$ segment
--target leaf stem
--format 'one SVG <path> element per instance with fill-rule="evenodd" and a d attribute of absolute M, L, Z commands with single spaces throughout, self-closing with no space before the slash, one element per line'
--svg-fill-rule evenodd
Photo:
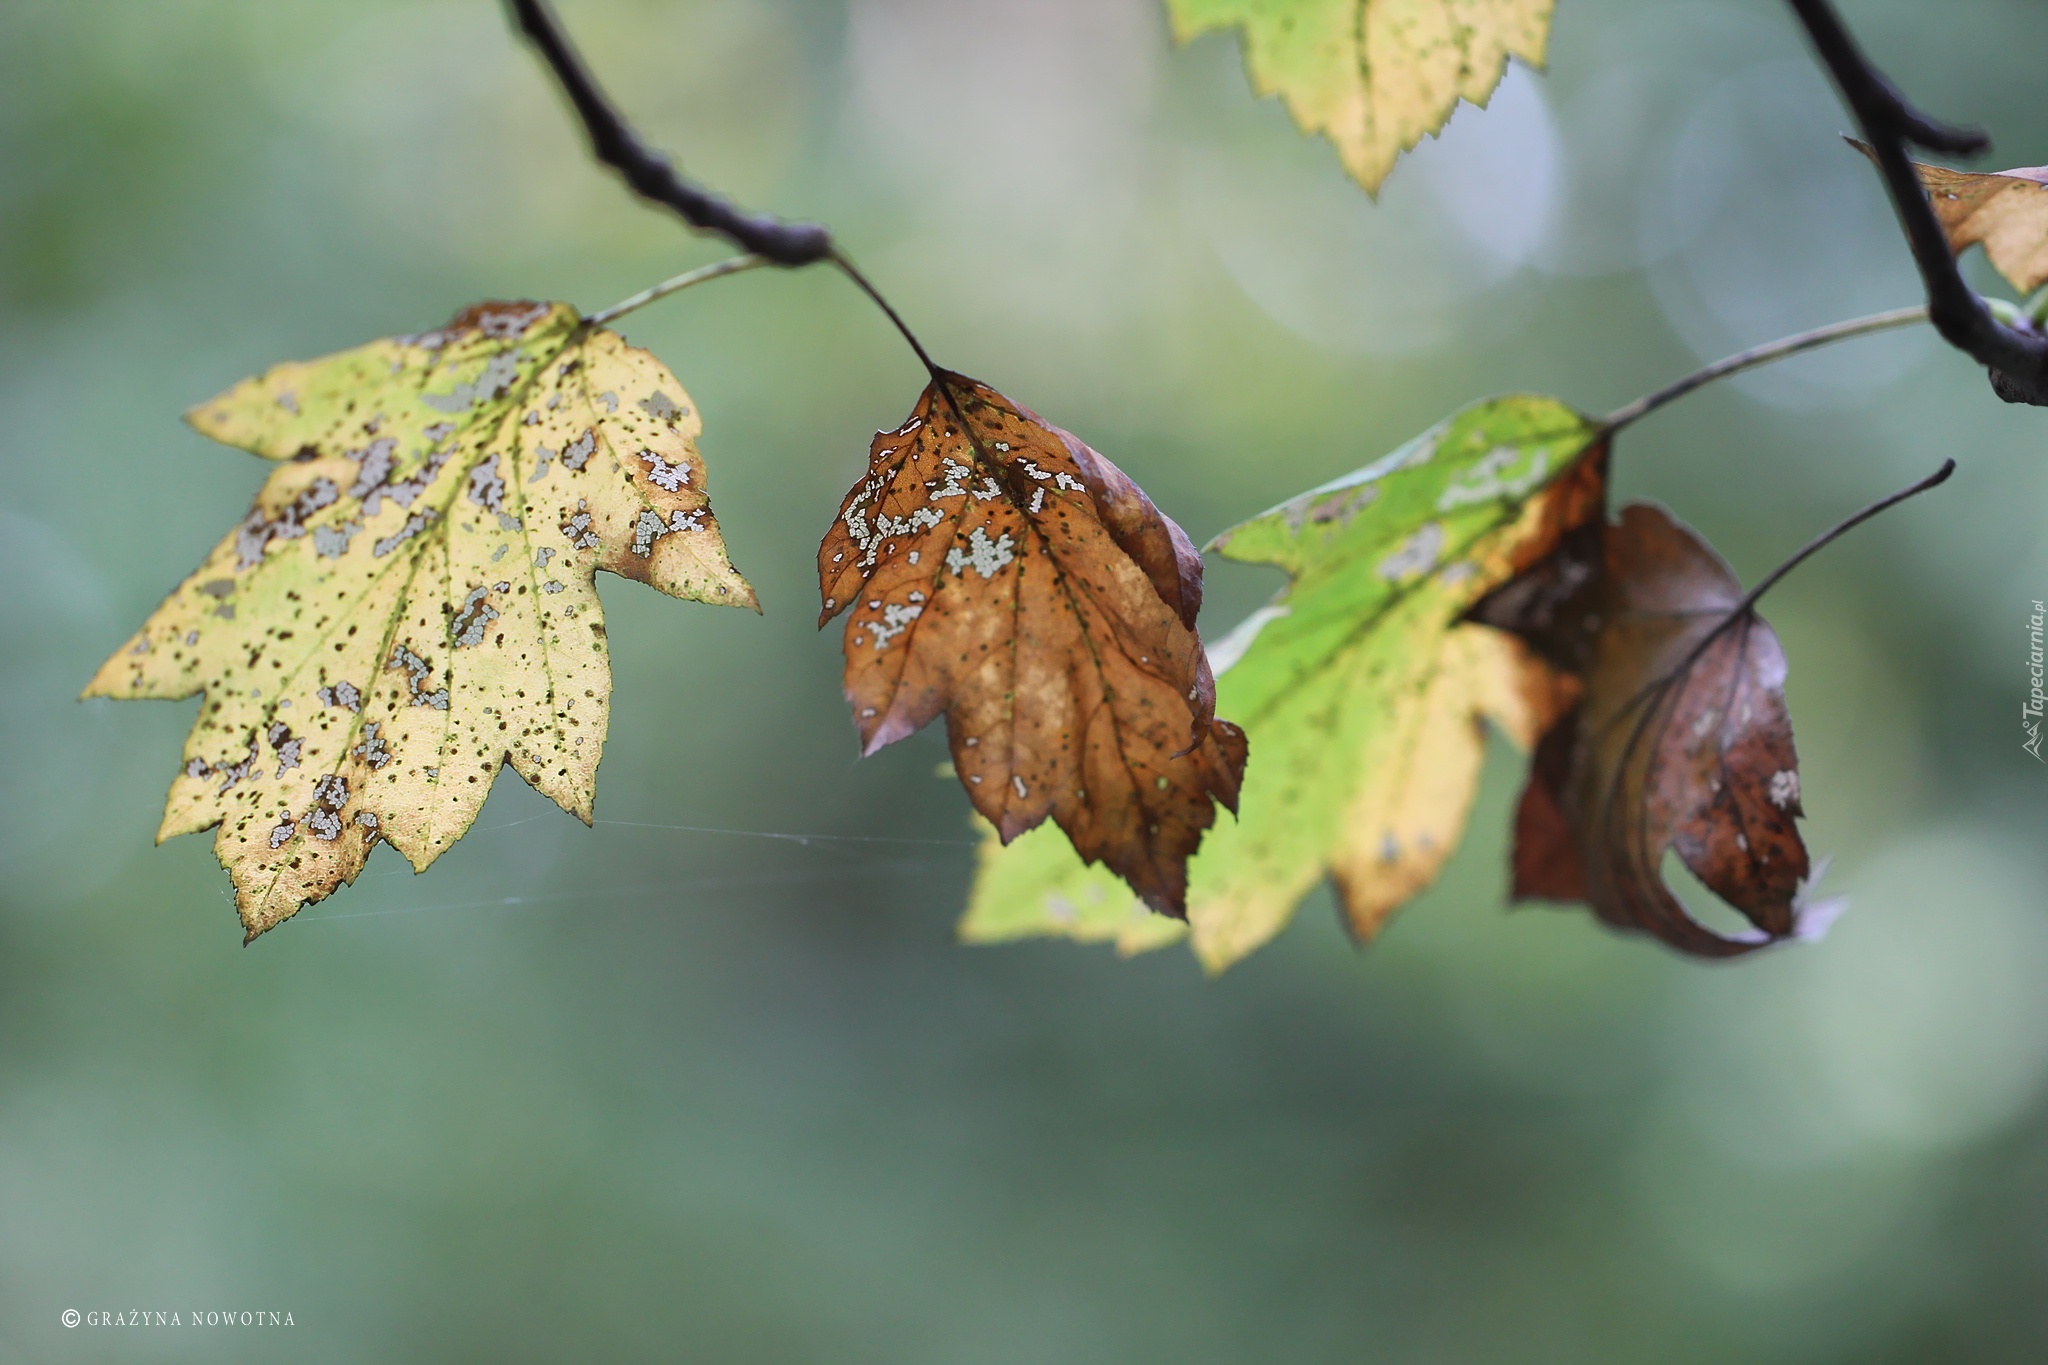
<path fill-rule="evenodd" d="M 1741 351 L 1702 368 L 1611 413 L 1602 423 L 1604 434 L 1611 435 L 1664 406 L 1717 379 L 1769 364 L 1793 355 L 1855 337 L 1925 322 L 1929 319 L 1929 308 L 1923 304 L 1848 320 L 1799 333 Z"/>
<path fill-rule="evenodd" d="M 1851 530 L 1896 505 L 1948 481 L 1956 467 L 1955 459 L 1949 458 L 1933 474 L 1858 511 L 1810 541 L 1762 579 L 1666 673 L 1637 692 L 1614 716 L 1618 720 L 1686 675 L 1720 637 L 1739 624 L 1744 626 L 1756 619 L 1753 610 L 1762 597 L 1795 569 Z M 1626 747 L 1632 751 L 1655 706 L 1639 714 Z"/>
<path fill-rule="evenodd" d="M 586 315 L 583 320 L 587 325 L 602 326 L 664 297 L 697 284 L 726 275 L 773 264 L 767 257 L 751 254 L 729 258 L 679 274 L 632 295 L 608 308 Z"/>
<path fill-rule="evenodd" d="M 843 251 L 834 246 L 828 258 L 845 275 L 885 314 L 914 352 L 936 383 L 944 374 L 900 315 Z"/>
<path fill-rule="evenodd" d="M 1759 600 L 1779 582 L 1808 559 L 1856 527 L 1896 505 L 1942 484 L 1950 478 L 1956 467 L 1955 459 L 1946 459 L 1938 470 L 1908 487 L 1885 497 L 1862 509 L 1815 538 L 1772 571 L 1747 593 L 1731 615 L 1741 615 L 1752 611 Z"/>
<path fill-rule="evenodd" d="M 953 389 L 952 375 L 938 366 L 900 315 L 843 251 L 835 247 L 829 259 L 887 316 L 927 369 L 933 384 L 974 448 L 978 461 L 989 469 L 1000 468 L 991 458 L 979 435 L 974 429 Z"/>

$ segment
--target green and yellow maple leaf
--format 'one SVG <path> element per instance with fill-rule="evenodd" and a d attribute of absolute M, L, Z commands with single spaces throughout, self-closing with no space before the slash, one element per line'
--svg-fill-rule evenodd
<path fill-rule="evenodd" d="M 1279 95 L 1302 130 L 1325 136 L 1335 145 L 1345 169 L 1370 192 L 1376 192 L 1401 154 L 1441 129 L 1461 99 L 1483 106 L 1503 76 L 1510 56 L 1541 67 L 1555 0 L 1167 0 L 1175 35 L 1184 42 L 1210 30 L 1242 28 L 1247 73 L 1261 96 Z"/>
<path fill-rule="evenodd" d="M 662 364 L 562 304 L 494 303 L 471 308 L 434 333 L 383 340 L 311 362 L 281 365 L 190 411 L 188 421 L 205 435 L 277 462 L 249 514 L 91 680 L 89 696 L 177 699 L 205 692 L 158 838 L 220 826 L 216 844 L 249 939 L 355 879 L 376 841 L 388 841 L 422 870 L 469 828 L 502 764 L 587 822 L 609 714 L 610 670 L 594 571 L 605 568 L 682 598 L 759 609 L 751 587 L 733 570 L 707 500 L 694 403 Z"/>
<path fill-rule="evenodd" d="M 1246 770 L 1239 821 L 1218 823 L 1190 864 L 1187 925 L 1148 914 L 1111 876 L 1083 866 L 1062 841 L 1034 830 L 1005 848 L 988 842 L 961 935 L 985 943 L 1043 934 L 1114 943 L 1125 953 L 1157 947 L 1188 933 L 1202 962 L 1217 971 L 1260 946 L 1284 926 L 1300 899 L 1326 874 L 1335 881 L 1350 929 L 1362 939 L 1435 877 L 1461 838 L 1483 756 L 1485 720 L 1526 748 L 1572 700 L 1575 686 L 1507 634 L 1462 620 L 1479 598 L 1548 555 L 1565 532 L 1602 514 L 1605 464 L 1599 423 L 1545 397 L 1511 396 L 1476 404 L 1381 461 L 1309 492 L 1222 534 L 1211 546 L 1232 559 L 1281 567 L 1292 581 L 1214 649 L 1218 710 L 1244 727 L 1254 758 Z"/>

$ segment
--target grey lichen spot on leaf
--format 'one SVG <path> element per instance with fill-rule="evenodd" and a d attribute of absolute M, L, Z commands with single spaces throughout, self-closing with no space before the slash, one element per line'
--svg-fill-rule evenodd
<path fill-rule="evenodd" d="M 687 415 L 687 410 L 679 406 L 664 392 L 657 390 L 636 404 L 651 416 L 663 421 L 672 421 L 681 416 Z"/>
<path fill-rule="evenodd" d="M 1445 540 L 1445 530 L 1441 522 L 1430 522 L 1416 531 L 1378 565 L 1376 572 L 1388 581 L 1397 581 L 1429 572 L 1438 563 Z"/>
<path fill-rule="evenodd" d="M 434 480 L 452 452 L 437 452 L 430 456 L 420 470 L 410 478 L 394 482 L 387 481 L 369 489 L 363 499 L 363 516 L 375 516 L 381 508 L 382 502 L 386 497 L 401 506 L 409 508 Z"/>
<path fill-rule="evenodd" d="M 648 480 L 669 492 L 677 492 L 690 480 L 687 466 L 671 464 L 654 451 L 642 449 L 639 459 L 649 467 Z"/>
<path fill-rule="evenodd" d="M 422 401 L 441 412 L 459 413 L 476 403 L 498 397 L 518 378 L 518 356 L 511 352 L 503 352 L 489 358 L 476 379 L 459 385 L 446 394 L 421 394 Z"/>
<path fill-rule="evenodd" d="M 305 824 L 313 834 L 324 841 L 331 842 L 339 838 L 344 828 L 339 813 L 347 801 L 349 792 L 346 779 L 337 774 L 326 774 L 319 779 L 313 792 L 315 804 L 305 815 Z"/>
<path fill-rule="evenodd" d="M 365 761 L 374 769 L 380 770 L 393 759 L 387 743 L 379 734 L 380 722 L 370 722 L 364 726 L 364 737 L 362 742 L 352 748 L 350 754 Z"/>
<path fill-rule="evenodd" d="M 648 510 L 641 513 L 635 524 L 632 552 L 642 557 L 650 556 L 654 542 L 662 536 L 675 532 L 702 530 L 702 510 L 672 512 L 665 523 L 658 512 Z"/>
<path fill-rule="evenodd" d="M 386 667 L 407 672 L 412 705 L 445 710 L 449 708 L 449 694 L 446 688 L 430 690 L 428 686 L 432 679 L 432 669 L 427 661 L 404 645 L 397 645 Z"/>
<path fill-rule="evenodd" d="M 451 626 L 452 641 L 456 648 L 473 647 L 482 643 L 490 623 L 498 618 L 499 612 L 487 602 L 491 588 L 478 586 L 470 592 L 454 617 Z"/>
<path fill-rule="evenodd" d="M 346 458 L 357 461 L 361 466 L 357 479 L 348 491 L 350 498 L 366 499 L 373 490 L 384 483 L 395 466 L 397 442 L 391 438 L 380 438 L 364 449 L 344 452 Z M 377 505 L 366 505 L 365 512 L 375 516 Z"/>
<path fill-rule="evenodd" d="M 498 472 L 498 455 L 492 454 L 481 461 L 470 470 L 466 495 L 472 503 L 495 512 L 500 511 L 503 505 L 505 482 Z"/>
<path fill-rule="evenodd" d="M 570 471 L 580 472 L 596 449 L 596 441 L 594 430 L 587 428 L 579 437 L 563 450 L 560 457 L 561 464 Z"/>
<path fill-rule="evenodd" d="M 957 545 L 949 550 L 946 557 L 946 565 L 958 577 L 970 566 L 986 581 L 1014 559 L 1012 539 L 1006 532 L 992 542 L 981 527 L 975 527 L 971 534 L 968 548 L 964 553 Z"/>
<path fill-rule="evenodd" d="M 305 533 L 305 519 L 341 498 L 340 489 L 330 480 L 320 476 L 303 490 L 274 518 L 265 516 L 261 507 L 253 508 L 235 535 L 238 566 L 244 570 L 262 562 L 267 545 L 273 539 L 293 539 Z"/>
<path fill-rule="evenodd" d="M 1375 484 L 1362 484 L 1318 502 L 1308 514 L 1308 521 L 1322 525 L 1333 521 L 1347 525 L 1361 509 L 1371 504 L 1378 497 L 1379 487 Z"/>
<path fill-rule="evenodd" d="M 280 760 L 275 776 L 281 780 L 287 771 L 299 766 L 304 740 L 292 735 L 288 727 L 280 722 L 273 722 L 267 733 L 267 740 Z"/>
<path fill-rule="evenodd" d="M 210 774 L 224 779 L 218 789 L 218 794 L 224 794 L 242 781 L 252 779 L 256 776 L 259 753 L 258 739 L 252 734 L 248 739 L 246 756 L 237 763 L 230 765 L 214 765 Z"/>
<path fill-rule="evenodd" d="M 315 696 L 324 706 L 340 706 L 353 712 L 360 710 L 361 695 L 358 689 L 346 680 L 341 680 L 330 686 L 323 686 L 316 691 Z"/>
<path fill-rule="evenodd" d="M 592 518 L 587 507 L 587 500 L 579 499 L 575 512 L 559 528 L 574 548 L 582 549 L 596 547 L 601 541 L 592 528 Z"/>
<path fill-rule="evenodd" d="M 650 555 L 654 541 L 666 532 L 667 528 L 663 518 L 656 512 L 649 510 L 641 513 L 635 524 L 631 548 L 633 553 L 644 558 Z"/>
<path fill-rule="evenodd" d="M 511 340 L 523 335 L 525 331 L 552 311 L 549 304 L 538 302 L 528 302 L 524 304 L 501 304 L 479 309 L 476 316 L 477 330 L 487 337 L 499 340 Z"/>
<path fill-rule="evenodd" d="M 316 527 L 313 533 L 313 542 L 316 553 L 323 558 L 338 558 L 347 552 L 353 536 L 362 530 L 361 521 L 351 520 L 336 525 Z"/>
<path fill-rule="evenodd" d="M 1512 445 L 1502 445 L 1491 450 L 1468 469 L 1460 472 L 1438 497 L 1437 511 L 1448 512 L 1463 506 L 1526 496 L 1545 482 L 1550 472 L 1549 450 L 1540 446 L 1525 451 Z M 1526 459 L 1526 466 L 1518 473 L 1509 472 Z"/>
<path fill-rule="evenodd" d="M 425 509 L 410 516 L 405 524 L 391 535 L 377 540 L 372 547 L 373 556 L 380 557 L 388 555 L 431 525 L 436 518 L 433 509 Z"/>

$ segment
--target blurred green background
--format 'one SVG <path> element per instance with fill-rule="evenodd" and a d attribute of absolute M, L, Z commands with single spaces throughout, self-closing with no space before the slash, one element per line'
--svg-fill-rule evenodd
<path fill-rule="evenodd" d="M 681 604 L 605 579 L 618 690 L 594 831 L 502 779 L 475 831 L 421 878 L 381 850 L 362 881 L 245 950 L 207 837 L 150 844 L 193 705 L 74 703 L 92 669 L 243 512 L 263 469 L 184 430 L 178 412 L 263 366 L 433 324 L 474 298 L 534 296 L 598 307 L 720 251 L 637 204 L 586 159 L 553 91 L 488 1 L 8 0 L 0 20 L 0 1358 L 46 1361 L 1939 1362 L 2048 1359 L 2048 774 L 2020 749 L 2029 603 L 2048 594 L 2048 416 L 1999 404 L 1975 368 L 1917 332 L 1861 341 L 1709 391 L 1631 431 L 1618 456 L 1623 491 L 1668 501 L 1752 579 L 1837 516 L 1957 456 L 1953 483 L 1862 531 L 1776 591 L 1815 847 L 1854 904 L 1825 943 L 1703 966 L 1559 910 L 1504 910 L 1504 829 L 1520 769 L 1503 748 L 1457 864 L 1369 950 L 1348 943 L 1320 892 L 1280 942 L 1213 982 L 1179 949 L 1133 961 L 1065 944 L 957 948 L 973 835 L 933 733 L 859 763 L 838 690 L 838 628 L 816 632 L 812 549 L 877 430 L 898 424 L 922 383 L 912 357 L 848 286 L 823 270 L 718 281 L 627 321 L 696 396 L 720 519 L 767 617 Z M 1174 49 L 1153 0 L 565 0 L 565 20 L 648 137 L 748 204 L 828 221 L 941 357 L 1086 436 L 1198 537 L 1384 452 L 1474 396 L 1530 387 L 1603 411 L 1739 345 L 1917 298 L 1903 245 L 1832 96 L 1776 3 L 1560 0 L 1549 76 L 1524 72 L 1401 165 L 1375 206 L 1245 82 L 1230 38 Z M 1999 165 L 2048 160 L 2048 9 L 2032 0 L 1845 0 L 1878 60 L 1933 112 L 1996 129 Z M 290 1310 L 292 1329 L 63 1329 L 62 1310 Z M 1209 631 L 1264 600 L 1273 576 L 1212 564 Z"/>

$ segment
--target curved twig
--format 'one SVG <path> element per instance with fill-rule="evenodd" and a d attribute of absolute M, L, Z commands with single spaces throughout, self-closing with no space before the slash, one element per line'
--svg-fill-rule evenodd
<path fill-rule="evenodd" d="M 783 267 L 800 267 L 826 258 L 834 251 L 830 233 L 823 225 L 785 222 L 768 215 L 746 213 L 721 196 L 682 177 L 665 155 L 647 147 L 605 96 L 574 49 L 545 0 L 507 0 L 515 25 L 543 56 L 584 124 L 596 159 L 618 170 L 634 193 L 674 211 L 695 229 L 720 235 L 743 250 Z"/>
<path fill-rule="evenodd" d="M 1842 340 L 1928 321 L 1928 308 L 1922 304 L 1831 324 L 1755 346 L 1711 363 L 1654 392 L 1639 398 L 1608 415 L 1602 423 L 1604 433 L 1611 435 L 1643 417 L 1713 381 Z"/>
<path fill-rule="evenodd" d="M 2048 336 L 2005 325 L 1964 281 L 1926 192 L 1905 151 L 1909 144 L 1955 154 L 1974 154 L 1989 147 L 1984 133 L 1942 125 L 1914 109 L 1868 61 L 1827 0 L 1788 0 L 1869 142 L 1927 292 L 1929 319 L 1947 342 L 1988 367 L 1995 392 L 2008 401 L 2048 406 Z"/>
<path fill-rule="evenodd" d="M 594 326 L 603 326 L 625 315 L 671 294 L 703 282 L 726 275 L 773 264 L 765 258 L 753 254 L 729 258 L 682 273 L 642 290 L 612 306 L 584 316 L 584 323 Z"/>

